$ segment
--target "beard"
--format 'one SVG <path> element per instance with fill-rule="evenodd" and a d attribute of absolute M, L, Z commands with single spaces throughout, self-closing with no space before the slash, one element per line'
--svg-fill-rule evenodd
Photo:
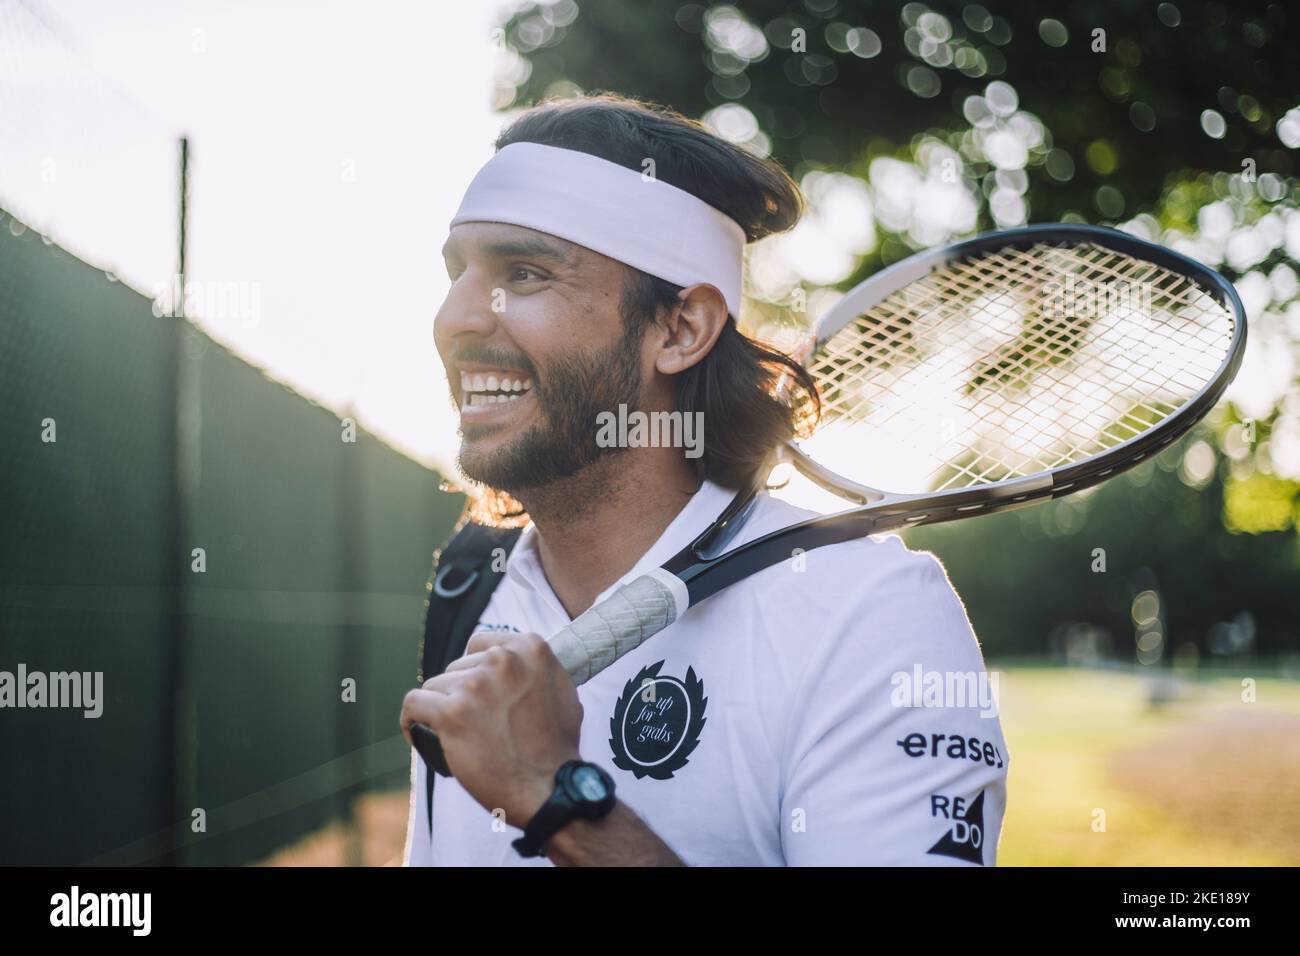
<path fill-rule="evenodd" d="M 577 473 L 602 459 L 626 450 L 618 447 L 601 447 L 597 442 L 597 414 L 614 410 L 622 403 L 630 409 L 638 407 L 641 391 L 639 335 L 630 330 L 609 349 L 578 349 L 552 360 L 544 377 L 534 375 L 534 394 L 543 420 L 528 427 L 516 440 L 493 451 L 475 452 L 475 439 L 490 436 L 498 428 L 494 426 L 462 428 L 462 442 L 457 464 L 465 476 L 488 487 L 515 496 L 526 489 L 543 487 Z"/>

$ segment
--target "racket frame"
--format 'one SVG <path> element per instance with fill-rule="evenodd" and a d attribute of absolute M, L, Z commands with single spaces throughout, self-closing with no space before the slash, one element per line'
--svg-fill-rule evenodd
<path fill-rule="evenodd" d="M 1092 244 L 1146 261 L 1189 279 L 1234 317 L 1233 337 L 1216 372 L 1194 396 L 1156 425 L 1075 464 L 1022 477 L 938 492 L 898 494 L 854 483 L 812 460 L 792 441 L 778 455 L 823 488 L 860 506 L 829 516 L 820 515 L 773 532 L 724 553 L 719 546 L 731 540 L 751 505 L 755 489 L 742 489 L 717 522 L 662 566 L 686 584 L 691 606 L 746 577 L 791 557 L 795 548 L 807 550 L 892 530 L 1017 508 L 1080 491 L 1134 467 L 1183 435 L 1215 405 L 1241 365 L 1246 339 L 1245 309 L 1233 285 L 1217 272 L 1184 255 L 1118 230 L 1085 224 L 1040 224 L 1012 230 L 988 232 L 950 246 L 916 254 L 879 272 L 849 291 L 818 323 L 810 363 L 832 336 L 895 292 L 943 267 L 987 252 L 1010 248 L 1025 249 L 1042 244 Z"/>

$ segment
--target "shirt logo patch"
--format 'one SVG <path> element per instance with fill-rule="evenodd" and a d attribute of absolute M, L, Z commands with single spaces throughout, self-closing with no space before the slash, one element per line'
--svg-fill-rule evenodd
<path fill-rule="evenodd" d="M 947 831 L 927 852 L 931 854 L 942 855 L 978 864 L 983 866 L 982 851 L 984 839 L 984 792 L 982 789 L 973 800 L 936 794 L 931 796 L 931 816 L 946 821 Z"/>
<path fill-rule="evenodd" d="M 688 762 L 688 758 L 698 744 L 708 700 L 704 696 L 703 683 L 689 667 L 684 680 L 658 674 L 665 660 L 644 668 L 625 685 L 610 722 L 613 762 L 618 768 L 632 772 L 638 778 L 669 779 Z"/>

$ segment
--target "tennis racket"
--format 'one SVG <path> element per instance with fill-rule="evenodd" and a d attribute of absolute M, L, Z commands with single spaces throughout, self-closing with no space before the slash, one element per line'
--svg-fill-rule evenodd
<path fill-rule="evenodd" d="M 547 640 L 574 683 L 582 684 L 714 593 L 804 551 L 882 532 L 1012 509 L 1085 489 L 1141 463 L 1183 434 L 1213 407 L 1240 366 L 1246 335 L 1245 311 L 1232 285 L 1218 273 L 1187 257 L 1112 229 L 1055 223 L 987 234 L 947 247 L 920 253 L 881 271 L 852 289 L 818 322 L 805 361 L 822 398 L 822 424 L 804 444 L 787 443 L 776 457 L 855 508 L 806 520 L 730 548 L 768 475 L 740 493 L 708 529 L 661 567 L 628 583 Z M 434 731 L 414 724 L 411 737 L 426 763 L 442 775 L 450 773 Z"/>

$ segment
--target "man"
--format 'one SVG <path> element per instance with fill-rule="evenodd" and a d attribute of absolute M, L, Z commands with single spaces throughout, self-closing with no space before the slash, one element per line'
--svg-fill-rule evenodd
<path fill-rule="evenodd" d="M 425 800 L 427 767 L 414 757 L 409 865 L 687 865 L 992 864 L 1005 803 L 1006 745 L 987 695 L 952 696 L 954 689 L 987 687 L 982 658 L 964 611 L 935 557 L 907 550 L 896 536 L 821 548 L 743 580 L 703 603 L 577 689 L 542 639 L 690 542 L 764 466 L 772 449 L 794 434 L 811 382 L 795 362 L 750 340 L 737 331 L 743 244 L 793 226 L 802 211 L 797 188 L 782 171 L 671 112 L 608 96 L 540 106 L 512 123 L 463 199 L 443 251 L 452 285 L 435 321 L 435 338 L 461 418 L 460 469 L 484 489 L 478 513 L 525 511 L 529 519 L 463 657 L 406 697 L 400 723 L 423 723 L 438 733 L 454 778 L 437 779 L 431 815 Z M 611 447 L 598 440 L 598 417 L 620 408 L 701 415 L 703 454 L 679 447 Z M 763 493 L 737 540 L 748 540 L 806 516 Z"/>

